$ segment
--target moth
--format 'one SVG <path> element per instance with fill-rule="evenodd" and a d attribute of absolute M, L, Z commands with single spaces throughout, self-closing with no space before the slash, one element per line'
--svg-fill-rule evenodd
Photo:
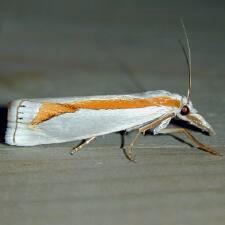
<path fill-rule="evenodd" d="M 134 160 L 133 153 L 133 147 L 140 135 L 145 133 L 151 129 L 153 135 L 164 134 L 183 133 L 188 138 L 200 149 L 214 155 L 220 154 L 207 145 L 202 143 L 195 138 L 187 128 L 183 127 L 179 127 L 167 128 L 173 118 L 186 122 L 211 135 L 215 133 L 211 126 L 197 111 L 194 107 L 190 99 L 191 81 L 191 55 L 190 46 L 186 30 L 183 21 L 182 24 L 186 40 L 186 48 L 183 44 L 182 46 L 188 67 L 189 82 L 187 96 L 183 96 L 162 90 L 134 94 L 118 95 L 111 95 L 80 97 L 48 98 L 15 100 L 11 104 L 8 111 L 8 122 L 5 139 L 7 144 L 21 146 L 31 146 L 44 144 L 59 143 L 80 140 L 82 140 L 81 144 L 72 149 L 71 154 L 76 152 L 99 136 L 115 132 L 138 130 L 137 134 L 125 150 L 128 159 Z"/>

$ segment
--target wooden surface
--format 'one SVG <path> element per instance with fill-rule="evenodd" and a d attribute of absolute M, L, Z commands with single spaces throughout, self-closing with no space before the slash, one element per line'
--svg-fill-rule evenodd
<path fill-rule="evenodd" d="M 1 132 L 4 128 L 7 102 L 17 98 L 47 97 L 129 93 L 150 90 L 163 89 L 181 94 L 186 94 L 187 82 L 185 59 L 176 39 L 184 37 L 179 22 L 179 16 L 184 18 L 191 41 L 193 60 L 193 81 L 192 100 L 195 106 L 213 126 L 218 135 L 211 137 L 193 131 L 194 135 L 204 142 L 211 145 L 225 156 L 224 123 L 225 117 L 224 106 L 225 102 L 224 87 L 225 82 L 224 7 L 222 1 L 214 4 L 204 1 L 192 4 L 177 2 L 166 3 L 144 2 L 137 4 L 133 1 L 97 1 L 91 4 L 85 1 L 78 1 L 73 5 L 72 1 L 67 1 L 63 4 L 58 1 L 45 3 L 25 0 L 20 3 L 14 2 L 14 7 L 7 1 L 1 1 L 0 40 L 0 74 Z M 0 144 L 0 225 L 44 225 L 91 224 L 124 225 L 148 224 L 162 225 L 223 225 L 225 220 L 225 157 L 214 157 L 177 140 L 170 136 L 149 136 L 141 137 L 135 148 L 137 163 L 130 163 L 119 148 L 121 141 L 119 133 L 100 137 L 96 141 L 72 157 L 67 153 L 75 143 L 32 147 L 14 147 Z M 126 144 L 130 141 L 135 132 L 126 136 Z"/>

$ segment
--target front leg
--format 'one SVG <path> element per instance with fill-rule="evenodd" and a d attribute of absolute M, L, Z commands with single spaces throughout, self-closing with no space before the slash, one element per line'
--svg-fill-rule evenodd
<path fill-rule="evenodd" d="M 198 148 L 213 155 L 215 155 L 222 156 L 222 155 L 213 149 L 209 146 L 205 144 L 202 143 L 195 138 L 187 129 L 183 128 L 167 128 L 162 130 L 158 133 L 164 134 L 181 133 L 185 134 L 187 138 L 189 138 L 197 147 Z"/>

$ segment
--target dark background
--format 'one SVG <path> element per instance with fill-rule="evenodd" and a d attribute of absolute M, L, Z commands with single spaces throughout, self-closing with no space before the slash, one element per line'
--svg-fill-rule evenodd
<path fill-rule="evenodd" d="M 193 63 L 193 85 L 191 98 L 195 106 L 212 125 L 217 132 L 217 136 L 209 137 L 199 133 L 193 132 L 200 140 L 211 145 L 219 151 L 225 154 L 224 127 L 225 115 L 224 111 L 225 97 L 224 91 L 225 77 L 225 5 L 224 1 L 151 1 L 115 0 L 83 1 L 9 0 L 0 2 L 0 79 L 1 131 L 6 124 L 6 106 L 9 101 L 19 98 L 47 97 L 130 93 L 151 90 L 163 89 L 185 95 L 187 90 L 187 70 L 184 57 L 177 39 L 185 39 L 180 23 L 180 17 L 185 21 L 191 44 Z M 74 143 L 23 148 L 0 144 L 0 223 L 5 225 L 12 224 L 22 225 L 31 224 L 125 224 L 134 225 L 138 224 L 197 225 L 225 224 L 225 169 L 224 158 L 214 157 L 182 143 L 169 136 L 141 137 L 135 148 L 138 163 L 134 164 L 127 161 L 119 147 L 121 138 L 117 133 L 99 139 L 85 149 L 71 157 L 68 153 Z M 127 144 L 131 139 L 133 133 L 126 137 Z"/>

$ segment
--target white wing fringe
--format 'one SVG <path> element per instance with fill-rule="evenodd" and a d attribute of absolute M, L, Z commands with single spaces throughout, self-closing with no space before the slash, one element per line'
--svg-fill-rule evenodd
<path fill-rule="evenodd" d="M 12 102 L 11 103 L 8 112 L 8 120 L 6 132 L 5 141 L 7 144 L 14 145 L 21 145 L 20 142 L 21 141 L 25 139 L 30 139 L 30 143 L 26 145 L 28 145 L 28 146 L 32 145 L 32 139 L 36 138 L 32 132 L 32 135 L 28 128 L 29 125 L 32 120 L 37 113 L 41 104 L 42 103 L 23 100 L 17 100 Z M 26 146 L 25 142 L 23 145 Z"/>

